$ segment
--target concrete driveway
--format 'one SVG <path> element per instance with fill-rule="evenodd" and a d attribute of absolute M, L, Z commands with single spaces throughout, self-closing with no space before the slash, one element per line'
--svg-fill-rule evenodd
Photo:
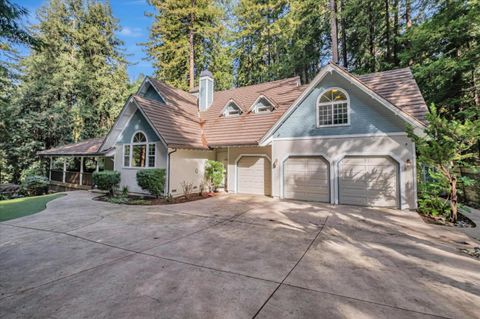
<path fill-rule="evenodd" d="M 0 224 L 0 318 L 480 318 L 480 261 L 460 253 L 457 249 L 472 241 L 464 235 L 440 226 L 426 225 L 415 213 L 392 210 L 283 201 L 260 197 L 238 196 L 224 196 L 183 204 L 156 207 L 115 205 L 91 200 L 92 193 L 78 191 L 49 203 L 48 208 L 40 213 Z"/>

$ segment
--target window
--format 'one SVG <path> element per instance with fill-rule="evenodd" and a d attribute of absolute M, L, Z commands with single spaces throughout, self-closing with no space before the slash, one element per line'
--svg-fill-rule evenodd
<path fill-rule="evenodd" d="M 125 167 L 129 167 L 130 165 L 130 146 L 132 145 L 127 144 L 125 145 L 124 146 L 124 165 Z"/>
<path fill-rule="evenodd" d="M 149 144 L 145 134 L 141 132 L 138 132 L 133 136 L 131 144 L 124 145 L 124 167 L 155 167 L 156 145 L 152 143 Z"/>
<path fill-rule="evenodd" d="M 319 127 L 324 126 L 349 125 L 349 101 L 346 92 L 340 89 L 330 89 L 324 93 L 320 96 L 317 105 L 317 126 Z"/>
<path fill-rule="evenodd" d="M 240 108 L 234 101 L 230 101 L 225 107 L 223 113 L 223 114 L 225 117 L 234 116 L 238 116 L 243 113 L 242 112 Z"/>
<path fill-rule="evenodd" d="M 271 102 L 266 98 L 262 96 L 260 96 L 254 104 L 253 107 L 252 112 L 255 113 L 267 113 L 273 111 L 274 108 Z"/>

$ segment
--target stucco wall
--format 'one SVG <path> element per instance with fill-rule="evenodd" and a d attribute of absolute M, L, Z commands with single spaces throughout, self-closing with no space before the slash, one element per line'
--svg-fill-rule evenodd
<path fill-rule="evenodd" d="M 321 137 L 323 138 L 300 139 L 273 140 L 272 151 L 272 161 L 279 163 L 273 170 L 273 183 L 272 188 L 273 196 L 278 197 L 282 197 L 281 190 L 281 173 L 283 162 L 289 155 L 322 155 L 330 162 L 331 180 L 331 197 L 332 203 L 337 203 L 338 194 L 337 189 L 337 164 L 344 157 L 348 155 L 385 155 L 390 156 L 395 160 L 399 162 L 400 175 L 401 209 L 414 209 L 416 205 L 415 164 L 415 154 L 414 145 L 408 137 L 404 135 L 392 135 L 390 136 L 356 137 L 335 138 Z M 408 159 L 411 164 L 406 164 Z"/>
<path fill-rule="evenodd" d="M 198 192 L 200 184 L 201 184 L 204 178 L 204 168 L 207 160 L 215 160 L 216 156 L 215 151 L 178 150 L 170 155 L 170 192 L 174 197 L 177 196 L 183 195 L 182 185 L 182 181 L 191 182 L 195 188 L 194 187 L 194 192 Z"/>
<path fill-rule="evenodd" d="M 267 155 L 270 160 L 271 158 L 271 149 L 270 145 L 265 147 L 230 147 L 228 150 L 228 170 L 227 168 L 228 174 L 228 192 L 235 192 L 236 188 L 236 183 L 235 168 L 236 162 L 240 157 L 242 155 L 247 155 L 260 154 Z"/>
<path fill-rule="evenodd" d="M 342 77 L 335 73 L 331 73 L 326 75 L 324 79 L 309 94 L 274 133 L 273 136 L 282 138 L 287 137 L 318 136 L 351 134 L 365 134 L 378 133 L 401 132 L 405 131 L 403 122 L 391 111 Z M 330 87 L 338 87 L 344 89 L 350 97 L 350 125 L 333 127 L 321 127 L 317 128 L 317 119 L 316 110 L 317 98 Z"/>

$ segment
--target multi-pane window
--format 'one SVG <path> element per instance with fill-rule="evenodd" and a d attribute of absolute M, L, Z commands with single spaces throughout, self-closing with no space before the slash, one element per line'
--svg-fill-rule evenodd
<path fill-rule="evenodd" d="M 127 144 L 125 145 L 124 146 L 124 165 L 125 167 L 129 167 L 130 165 L 130 155 L 131 145 Z"/>
<path fill-rule="evenodd" d="M 349 124 L 349 110 L 348 99 L 345 93 L 338 89 L 331 89 L 324 93 L 320 98 L 318 102 L 317 109 L 318 119 L 317 126 L 327 126 L 344 125 Z"/>
<path fill-rule="evenodd" d="M 155 167 L 156 145 L 152 143 L 149 144 L 145 135 L 141 132 L 137 132 L 133 137 L 131 143 L 124 145 L 124 167 Z"/>
<path fill-rule="evenodd" d="M 156 149 L 155 144 L 149 144 L 148 147 L 148 167 L 155 167 L 155 155 Z"/>

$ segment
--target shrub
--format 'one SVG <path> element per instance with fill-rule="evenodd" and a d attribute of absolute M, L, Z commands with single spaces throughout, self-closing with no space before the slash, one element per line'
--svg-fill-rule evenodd
<path fill-rule="evenodd" d="M 210 182 L 216 188 L 218 188 L 223 183 L 224 179 L 224 167 L 223 163 L 217 161 L 209 160 L 206 162 L 205 169 L 205 176 L 206 180 Z"/>
<path fill-rule="evenodd" d="M 184 195 L 186 199 L 190 199 L 193 189 L 193 184 L 190 182 L 183 181 L 181 184 L 181 185 L 183 192 Z"/>
<path fill-rule="evenodd" d="M 165 185 L 165 169 L 147 169 L 143 170 L 139 170 L 136 175 L 137 183 L 142 189 L 149 192 L 157 198 L 163 194 Z"/>
<path fill-rule="evenodd" d="M 49 181 L 47 177 L 36 175 L 26 176 L 22 184 L 22 188 L 24 192 L 30 196 L 42 195 L 48 193 Z"/>
<path fill-rule="evenodd" d="M 37 161 L 32 163 L 29 167 L 23 170 L 20 175 L 20 180 L 21 182 L 25 181 L 26 178 L 32 176 L 46 176 L 45 168 L 40 161 Z"/>
<path fill-rule="evenodd" d="M 115 190 L 118 186 L 120 182 L 120 173 L 117 171 L 102 171 L 100 172 L 94 172 L 92 177 L 94 185 L 96 185 L 98 189 L 104 190 L 108 191 L 110 196 L 113 196 Z"/>

